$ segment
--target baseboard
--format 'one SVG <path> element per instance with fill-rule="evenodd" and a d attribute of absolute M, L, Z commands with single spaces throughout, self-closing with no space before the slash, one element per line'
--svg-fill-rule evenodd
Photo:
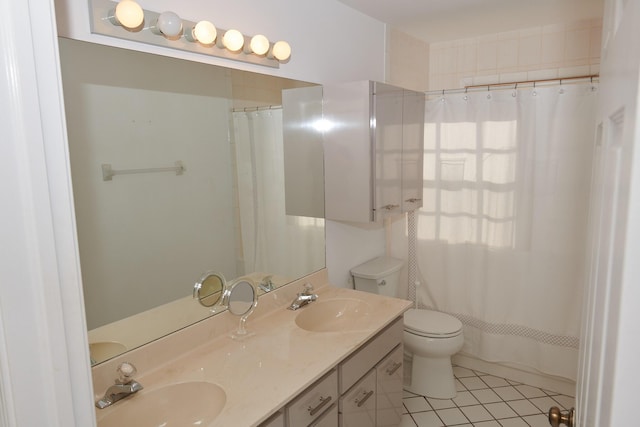
<path fill-rule="evenodd" d="M 526 368 L 509 366 L 502 363 L 487 362 L 473 357 L 461 354 L 457 354 L 452 357 L 452 364 L 489 374 L 543 389 L 570 396 L 575 397 L 576 385 L 574 381 L 559 377 L 528 370 Z"/>

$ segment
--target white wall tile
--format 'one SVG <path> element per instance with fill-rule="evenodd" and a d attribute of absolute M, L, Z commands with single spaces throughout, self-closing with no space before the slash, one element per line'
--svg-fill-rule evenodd
<path fill-rule="evenodd" d="M 565 49 L 565 32 L 550 32 L 542 34 L 541 59 L 541 64 L 555 65 L 556 67 L 561 65 L 564 59 Z"/>
<path fill-rule="evenodd" d="M 489 39 L 485 38 L 479 39 L 478 48 L 478 58 L 477 67 L 478 71 L 487 71 L 491 70 L 495 71 L 497 68 L 497 42 L 496 37 Z"/>
<path fill-rule="evenodd" d="M 519 75 L 524 80 L 539 80 L 590 74 L 599 72 L 602 19 L 591 19 L 574 22 L 568 22 L 493 34 L 475 38 L 456 40 L 431 44 L 429 73 L 431 81 L 428 87 L 435 90 L 446 88 L 463 87 L 471 82 L 482 85 L 508 81 Z"/>
<path fill-rule="evenodd" d="M 542 37 L 540 33 L 537 34 L 524 36 L 519 39 L 519 60 L 518 64 L 521 69 L 526 69 L 541 63 L 541 55 Z"/>
<path fill-rule="evenodd" d="M 565 46 L 565 61 L 580 60 L 584 60 L 589 58 L 590 48 L 590 28 L 583 29 L 571 30 L 566 33 Z"/>
<path fill-rule="evenodd" d="M 497 68 L 499 71 L 503 70 L 512 69 L 516 69 L 518 65 L 518 59 L 519 43 L 518 38 L 513 38 L 509 39 L 505 39 L 497 41 Z"/>

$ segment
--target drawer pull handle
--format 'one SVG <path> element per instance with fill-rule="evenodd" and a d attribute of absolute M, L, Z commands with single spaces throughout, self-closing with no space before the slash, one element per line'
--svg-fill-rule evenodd
<path fill-rule="evenodd" d="M 322 397 L 321 395 L 319 404 L 315 407 L 313 409 L 310 405 L 308 408 L 309 414 L 312 416 L 319 412 L 322 408 L 332 400 L 332 396 Z"/>
<path fill-rule="evenodd" d="M 365 393 L 365 395 L 360 399 L 355 399 L 355 403 L 357 404 L 357 407 L 359 407 L 363 406 L 368 399 L 373 395 L 374 391 L 372 390 L 370 391 Z"/>
<path fill-rule="evenodd" d="M 406 200 L 405 201 L 405 202 L 414 203 L 415 203 L 422 200 L 421 198 L 410 198 Z"/>
<path fill-rule="evenodd" d="M 386 370 L 386 371 L 389 376 L 393 375 L 402 365 L 402 363 L 400 362 L 395 362 L 391 367 Z"/>
<path fill-rule="evenodd" d="M 389 211 L 399 208 L 399 205 L 389 204 L 381 207 L 383 208 L 382 209 Z"/>

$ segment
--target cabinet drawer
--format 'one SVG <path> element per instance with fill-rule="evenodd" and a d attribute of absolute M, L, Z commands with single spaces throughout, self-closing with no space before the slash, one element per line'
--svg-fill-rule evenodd
<path fill-rule="evenodd" d="M 303 392 L 303 393 L 287 406 L 286 414 L 287 413 L 288 426 L 308 426 L 317 418 L 327 410 L 331 405 L 337 401 L 338 394 L 337 391 L 337 374 L 334 369 L 333 371 Z"/>
<path fill-rule="evenodd" d="M 399 344 L 402 342 L 403 332 L 403 318 L 399 317 L 389 326 L 355 353 L 339 365 L 340 387 L 340 394 L 342 394 L 355 384 L 363 375 L 371 369 L 384 357 Z"/>
<path fill-rule="evenodd" d="M 309 427 L 338 427 L 338 404 L 334 403 L 321 417 L 312 423 Z"/>
<path fill-rule="evenodd" d="M 372 369 L 368 374 L 357 383 L 346 394 L 340 398 L 340 427 L 372 427 L 376 426 L 376 370 Z"/>

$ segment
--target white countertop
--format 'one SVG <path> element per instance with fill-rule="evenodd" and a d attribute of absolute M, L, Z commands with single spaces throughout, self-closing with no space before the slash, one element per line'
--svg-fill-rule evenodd
<path fill-rule="evenodd" d="M 320 378 L 410 307 L 411 302 L 325 285 L 315 289 L 320 301 L 341 298 L 356 298 L 367 302 L 371 308 L 370 322 L 360 330 L 347 332 L 310 332 L 297 327 L 294 318 L 306 308 L 295 311 L 286 310 L 292 295 L 301 290 L 294 283 L 281 292 L 261 297 L 273 297 L 265 302 L 266 310 L 248 318 L 246 327 L 255 334 L 240 342 L 228 336 L 238 318 L 226 313 L 214 316 L 210 322 L 225 323 L 225 327 L 198 324 L 172 335 L 194 335 L 195 341 L 182 336 L 178 342 L 170 336 L 94 368 L 94 384 L 97 399 L 112 381 L 116 364 L 126 359 L 136 364 L 139 373 L 136 379 L 146 387 L 138 393 L 147 393 L 169 384 L 193 381 L 203 381 L 218 384 L 226 392 L 226 401 L 223 410 L 209 426 L 249 426 L 259 424 Z M 215 338 L 205 340 L 188 330 L 197 326 L 217 329 Z M 148 352 L 176 352 L 176 346 L 183 347 L 182 353 L 163 361 Z M 118 402 L 109 408 L 97 411 L 98 420 L 117 410 L 122 403 Z M 130 403 L 137 397 L 132 395 Z"/>

